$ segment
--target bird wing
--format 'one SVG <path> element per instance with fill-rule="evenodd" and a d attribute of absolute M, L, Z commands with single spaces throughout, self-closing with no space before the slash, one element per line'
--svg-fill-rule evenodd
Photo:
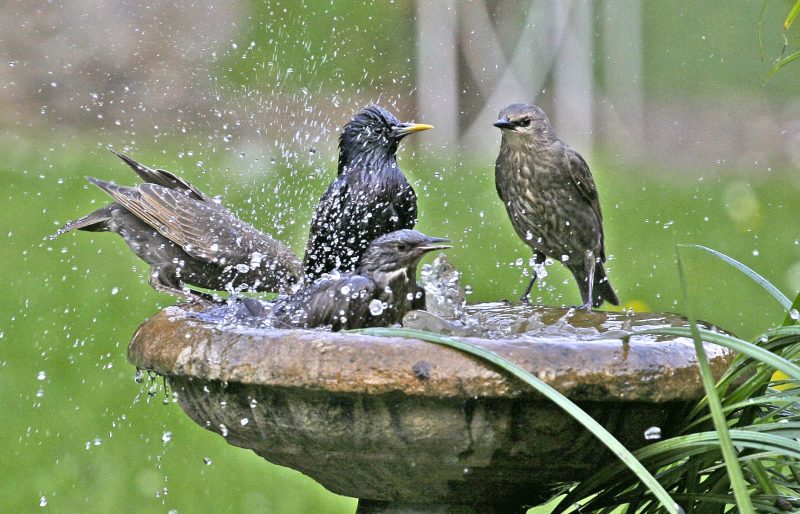
<path fill-rule="evenodd" d="M 600 229 L 600 239 L 601 259 L 605 262 L 604 243 L 604 238 L 602 224 L 602 213 L 596 186 L 592 176 L 588 165 L 580 154 L 566 146 L 566 152 L 569 163 L 570 176 L 573 182 L 582 196 L 590 205 L 598 220 Z"/>
<path fill-rule="evenodd" d="M 187 181 L 176 175 L 168 171 L 161 169 L 154 169 L 141 164 L 126 155 L 111 149 L 109 150 L 116 155 L 128 165 L 144 182 L 156 184 L 170 189 L 181 190 L 196 200 L 205 201 L 209 200 L 207 196 Z"/>
<path fill-rule="evenodd" d="M 131 189 L 129 194 L 111 194 L 117 202 L 169 239 L 180 246 L 192 257 L 213 262 L 227 261 L 232 262 L 241 261 L 242 257 L 247 255 L 266 238 L 270 241 L 274 240 L 235 217 L 231 212 L 217 205 L 199 201 L 186 196 L 183 192 L 154 184 L 148 183 Z"/>
<path fill-rule="evenodd" d="M 418 212 L 417 207 L 417 198 L 415 192 L 410 184 L 405 184 L 405 186 L 401 185 L 399 195 L 396 190 L 385 188 L 381 189 L 378 194 L 378 201 L 383 203 L 388 207 L 384 212 L 386 219 L 382 220 L 373 218 L 371 221 L 384 226 L 389 226 L 396 225 L 396 230 L 403 229 L 411 229 L 416 225 Z M 384 234 L 378 234 L 378 237 Z"/>
<path fill-rule="evenodd" d="M 595 184 L 589 168 L 582 156 L 573 150 L 567 148 L 567 155 L 569 162 L 569 168 L 571 179 L 581 194 L 590 205 L 597 216 L 598 220 L 602 222 L 602 217 L 599 200 Z"/>
<path fill-rule="evenodd" d="M 342 244 L 347 237 L 345 234 L 340 233 L 340 225 L 345 216 L 345 207 L 348 203 L 348 184 L 340 174 L 327 189 L 320 200 L 312 217 L 304 259 L 304 265 L 309 273 L 318 268 L 322 271 L 329 271 L 336 267 L 334 259 L 336 253 L 333 248 L 337 243 Z M 319 272 L 313 275 L 318 276 Z"/>
<path fill-rule="evenodd" d="M 277 302 L 271 312 L 273 327 L 300 327 L 311 328 L 330 325 L 335 331 L 342 328 L 358 328 L 367 315 L 370 302 L 373 298 L 376 285 L 371 279 L 360 275 L 347 274 L 336 280 L 331 279 L 318 281 L 285 300 Z M 347 318 L 343 322 L 342 317 Z"/>

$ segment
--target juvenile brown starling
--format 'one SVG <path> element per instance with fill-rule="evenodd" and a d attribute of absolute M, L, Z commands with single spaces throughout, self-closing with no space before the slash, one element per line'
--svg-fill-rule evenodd
<path fill-rule="evenodd" d="M 411 309 L 417 289 L 416 280 L 417 266 L 424 253 L 451 247 L 444 244 L 447 239 L 426 236 L 417 231 L 405 229 L 389 233 L 373 241 L 362 256 L 354 273 L 334 273 L 327 278 L 323 277 L 288 298 L 278 300 L 271 309 L 272 326 L 283 328 L 308 328 L 329 326 L 333 331 L 366 327 L 385 326 L 400 322 L 405 314 Z"/>
<path fill-rule="evenodd" d="M 114 152 L 146 182 L 136 187 L 125 187 L 94 178 L 87 178 L 114 198 L 115 202 L 77 220 L 69 222 L 50 238 L 74 230 L 97 232 L 107 231 L 119 233 L 134 253 L 151 266 L 150 283 L 155 290 L 192 299 L 207 296 L 187 288 L 188 284 L 212 290 L 290 292 L 293 285 L 301 281 L 302 266 L 296 255 L 283 244 L 239 219 L 231 212 L 184 180 L 165 170 L 148 168 L 119 153 Z"/>
<path fill-rule="evenodd" d="M 374 239 L 396 230 L 413 228 L 417 219 L 416 194 L 396 162 L 396 153 L 400 140 L 412 133 L 433 128 L 431 125 L 403 123 L 380 106 L 370 106 L 359 112 L 346 124 L 340 137 L 339 148 L 338 176 L 330 185 L 320 200 L 312 219 L 304 261 L 305 271 L 309 281 L 337 269 L 341 273 L 353 271 L 367 247 Z"/>
<path fill-rule="evenodd" d="M 603 264 L 606 260 L 601 210 L 597 190 L 588 166 L 581 156 L 558 138 L 545 113 L 536 105 L 514 104 L 503 109 L 494 125 L 502 130 L 502 139 L 495 170 L 495 178 L 497 191 L 506 208 L 512 224 L 518 235 L 533 250 L 535 262 L 542 264 L 547 256 L 562 262 L 571 272 L 578 283 L 584 308 L 599 307 L 605 300 L 617 306 L 619 301 L 606 275 Z M 536 276 L 535 270 L 521 300 L 527 302 Z"/>

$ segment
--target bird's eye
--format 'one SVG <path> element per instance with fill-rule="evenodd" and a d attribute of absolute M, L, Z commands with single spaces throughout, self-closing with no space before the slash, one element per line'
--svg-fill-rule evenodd
<path fill-rule="evenodd" d="M 401 252 L 403 252 L 408 251 L 409 247 L 409 245 L 408 244 L 404 242 L 401 242 L 397 244 L 397 250 Z"/>
<path fill-rule="evenodd" d="M 528 127 L 531 123 L 531 118 L 529 117 L 525 117 L 518 122 L 518 125 L 522 127 Z"/>

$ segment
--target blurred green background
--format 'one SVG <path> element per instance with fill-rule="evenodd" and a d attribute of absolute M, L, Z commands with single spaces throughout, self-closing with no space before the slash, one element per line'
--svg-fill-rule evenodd
<path fill-rule="evenodd" d="M 154 13 L 135 3 L 109 3 L 95 11 L 90 3 L 2 6 L 0 127 L 3 282 L 7 285 L 0 308 L 1 513 L 47 510 L 58 512 L 353 512 L 355 500 L 335 496 L 299 473 L 272 465 L 190 422 L 175 404 L 163 404 L 163 387 L 151 398 L 126 360 L 127 343 L 142 320 L 175 301 L 147 286 L 146 268 L 115 235 L 80 233 L 46 240 L 61 224 L 108 202 L 101 192 L 84 181 L 86 174 L 130 185 L 135 178 L 104 146 L 125 149 L 140 161 L 177 172 L 255 224 L 302 251 L 312 208 L 334 174 L 336 130 L 358 109 L 377 100 L 402 118 L 437 124 L 438 119 L 419 118 L 417 80 L 419 3 L 252 2 L 181 4 Z M 766 73 L 782 48 L 781 26 L 789 2 L 768 3 L 757 31 L 762 2 L 679 2 L 640 3 L 641 67 L 637 87 L 643 98 L 644 132 L 633 150 L 608 135 L 619 127 L 603 116 L 611 100 L 603 94 L 609 55 L 593 51 L 591 63 L 597 89 L 590 148 L 578 148 L 591 164 L 604 209 L 610 278 L 629 309 L 682 312 L 686 306 L 676 271 L 676 243 L 699 243 L 717 249 L 756 269 L 792 298 L 800 289 L 800 168 L 800 66 L 789 66 L 764 85 Z M 485 118 L 484 148 L 460 141 L 446 146 L 425 132 L 404 143 L 399 160 L 420 196 L 420 230 L 456 241 L 449 255 L 473 289 L 472 302 L 518 297 L 526 281 L 522 274 L 530 253 L 514 234 L 493 187 L 493 164 L 500 137 Z M 735 270 L 701 253 L 684 252 L 691 289 L 688 293 L 700 317 L 748 338 L 781 317 L 779 306 Z M 534 295 L 547 304 L 578 304 L 577 287 L 557 263 Z M 530 6 L 527 2 L 498 2 L 489 9 L 498 32 L 512 34 L 505 49 L 513 48 L 514 20 Z M 604 3 L 576 5 L 587 12 L 595 49 L 610 25 L 625 32 L 603 8 Z M 520 99 L 558 106 L 551 88 Z M 467 85 L 458 100 L 464 112 L 479 113 Z M 481 46 L 481 39 L 462 38 L 458 44 Z"/>

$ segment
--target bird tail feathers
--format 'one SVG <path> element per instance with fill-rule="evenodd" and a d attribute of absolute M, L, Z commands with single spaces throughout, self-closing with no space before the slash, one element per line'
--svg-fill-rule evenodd
<path fill-rule="evenodd" d="M 593 296 L 592 303 L 593 307 L 600 307 L 604 301 L 606 301 L 613 305 L 619 305 L 620 302 L 617 295 L 609 281 L 602 263 L 598 262 L 595 268 L 593 290 L 592 292 Z"/>

